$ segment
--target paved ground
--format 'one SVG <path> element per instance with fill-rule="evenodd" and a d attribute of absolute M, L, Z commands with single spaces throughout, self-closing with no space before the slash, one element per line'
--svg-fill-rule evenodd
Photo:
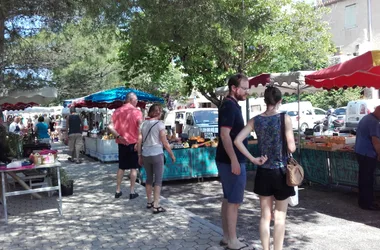
<path fill-rule="evenodd" d="M 300 204 L 296 207 L 289 207 L 285 240 L 285 249 L 329 249 L 333 250 L 380 249 L 380 212 L 365 211 L 360 209 L 356 206 L 356 200 L 357 194 L 348 189 L 338 188 L 327 188 L 316 186 L 300 188 Z M 220 183 L 215 178 L 199 182 L 195 181 L 179 182 L 168 182 L 163 188 L 162 195 L 181 206 L 220 227 L 221 223 L 220 217 L 221 187 Z M 258 227 L 260 217 L 258 197 L 253 193 L 246 190 L 244 203 L 241 208 L 238 223 L 238 235 L 255 246 L 260 247 Z M 248 189 L 252 190 L 253 185 L 254 173 L 249 173 Z"/>
<path fill-rule="evenodd" d="M 224 249 L 218 246 L 221 235 L 219 212 L 221 192 L 220 183 L 215 179 L 209 179 L 205 182 L 187 181 L 165 183 L 162 194 L 169 199 L 164 199 L 163 204 L 169 211 L 165 214 L 154 215 L 145 208 L 144 186 L 138 186 L 137 190 L 141 196 L 131 202 L 126 198 L 128 193 L 124 188 L 124 195 L 119 199 L 113 199 L 117 164 L 103 164 L 90 160 L 78 165 L 69 165 L 65 159 L 65 155 L 60 154 L 64 167 L 75 180 L 75 188 L 74 195 L 63 199 L 64 217 L 58 217 L 55 198 L 46 197 L 42 200 L 31 200 L 29 196 L 9 197 L 9 224 L 5 225 L 0 220 L 0 249 L 202 249 Z M 300 190 L 301 202 L 299 206 L 290 209 L 287 224 L 285 249 L 353 249 L 380 249 L 380 212 L 369 212 L 358 209 L 356 205 L 356 194 L 344 189 L 326 189 L 316 186 Z M 239 235 L 252 245 L 259 247 L 258 223 L 259 219 L 259 209 L 257 197 L 251 192 L 246 191 L 246 200 L 240 211 L 239 224 Z M 249 180 L 254 179 L 251 173 Z"/>
<path fill-rule="evenodd" d="M 56 208 L 56 197 L 49 198 L 45 196 L 43 200 L 31 200 L 29 195 L 9 198 L 9 225 L 0 222 L 0 249 L 136 249 L 222 249 L 217 245 L 221 237 L 219 228 L 167 200 L 162 201 L 162 205 L 168 209 L 167 213 L 153 215 L 151 210 L 146 209 L 146 200 L 144 196 L 144 187 L 140 186 L 136 190 L 142 195 L 134 200 L 127 200 L 127 190 L 123 190 L 125 194 L 119 199 L 114 198 L 117 164 L 102 164 L 98 162 L 88 161 L 79 165 L 65 165 L 64 167 L 75 180 L 75 188 L 74 195 L 63 199 L 63 217 L 59 217 Z"/>

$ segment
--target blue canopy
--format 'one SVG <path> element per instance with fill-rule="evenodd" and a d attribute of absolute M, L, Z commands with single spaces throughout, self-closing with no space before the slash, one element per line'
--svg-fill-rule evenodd
<path fill-rule="evenodd" d="M 118 87 L 120 88 L 111 89 L 99 92 L 89 95 L 84 98 L 85 101 L 100 102 L 111 103 L 117 101 L 124 101 L 126 96 L 129 92 L 131 92 L 135 93 L 139 101 L 150 102 L 158 102 L 162 103 L 165 101 L 161 98 L 160 98 L 148 93 L 134 89 L 122 87 Z"/>

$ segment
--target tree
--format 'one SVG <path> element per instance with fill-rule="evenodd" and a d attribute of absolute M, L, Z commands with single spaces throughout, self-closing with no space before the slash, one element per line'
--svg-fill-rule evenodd
<path fill-rule="evenodd" d="M 49 84 L 52 84 L 50 68 L 44 63 L 40 64 L 40 50 L 44 49 L 34 46 L 28 46 L 27 42 L 28 38 L 37 34 L 42 30 L 49 31 L 56 33 L 60 32 L 65 24 L 70 22 L 75 23 L 79 22 L 82 17 L 91 16 L 94 25 L 99 24 L 111 23 L 115 25 L 124 24 L 129 19 L 132 1 L 94 0 L 53 0 L 49 1 L 33 0 L 0 0 L 0 96 L 6 94 L 8 89 L 21 88 L 27 88 Z M 37 47 L 37 51 L 33 50 Z"/>
<path fill-rule="evenodd" d="M 315 9 L 310 5 L 302 3 L 293 3 L 287 0 L 267 0 L 245 1 L 245 6 L 242 5 L 243 1 L 237 0 L 230 1 L 222 0 L 187 1 L 183 0 L 159 1 L 137 0 L 135 8 L 141 10 L 134 13 L 126 34 L 128 41 L 121 51 L 120 59 L 126 70 L 132 67 L 139 67 L 140 71 L 149 73 L 155 82 L 163 74 L 168 63 L 173 60 L 177 65 L 183 67 L 182 71 L 185 75 L 186 89 L 189 94 L 193 88 L 197 89 L 207 98 L 217 105 L 220 102 L 214 93 L 214 88 L 225 85 L 226 77 L 241 70 L 250 75 L 254 75 L 264 72 L 312 69 L 323 67 L 327 61 L 327 56 L 331 48 L 330 37 L 326 26 L 321 20 L 323 9 Z"/>
<path fill-rule="evenodd" d="M 121 45 L 118 29 L 114 26 L 104 25 L 94 27 L 93 21 L 85 18 L 79 22 L 66 24 L 59 33 L 54 33 L 46 31 L 42 31 L 37 35 L 26 40 L 26 43 L 33 45 L 32 51 L 38 51 L 38 47 L 44 49 L 38 53 L 40 60 L 39 66 L 45 65 L 52 73 L 51 80 L 59 90 L 59 100 L 82 96 L 111 87 L 123 85 L 120 74 L 121 66 L 117 58 L 118 50 Z"/>

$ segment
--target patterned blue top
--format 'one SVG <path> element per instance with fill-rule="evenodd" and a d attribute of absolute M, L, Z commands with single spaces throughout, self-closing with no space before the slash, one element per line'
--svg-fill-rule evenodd
<path fill-rule="evenodd" d="M 286 162 L 286 158 L 283 157 L 282 152 L 283 141 L 281 135 L 281 119 L 280 113 L 272 116 L 263 116 L 259 115 L 253 118 L 254 120 L 254 129 L 258 139 L 258 146 L 260 155 L 267 155 L 268 159 L 264 164 L 258 167 L 269 169 L 273 169 L 285 167 L 284 162 Z"/>

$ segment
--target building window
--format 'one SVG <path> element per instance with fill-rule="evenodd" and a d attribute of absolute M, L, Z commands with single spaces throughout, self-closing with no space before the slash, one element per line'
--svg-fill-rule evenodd
<path fill-rule="evenodd" d="M 356 23 L 356 4 L 352 4 L 345 7 L 345 27 L 346 29 L 355 28 L 357 26 Z"/>

